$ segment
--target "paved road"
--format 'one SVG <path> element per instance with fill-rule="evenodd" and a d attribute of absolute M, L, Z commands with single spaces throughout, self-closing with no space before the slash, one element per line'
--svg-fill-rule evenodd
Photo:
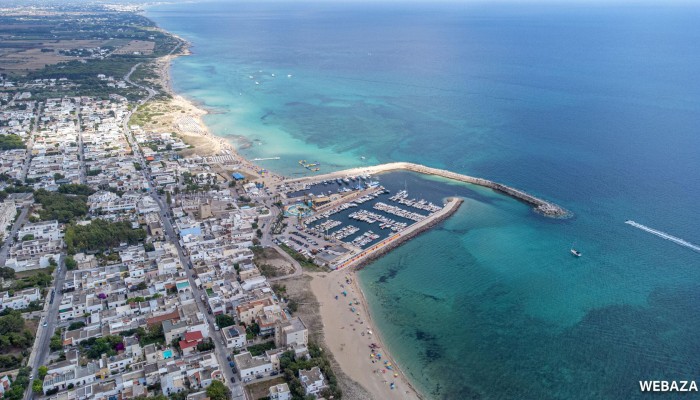
<path fill-rule="evenodd" d="M 189 259 L 185 254 L 179 242 L 179 239 L 173 227 L 169 216 L 171 213 L 169 205 L 165 203 L 163 197 L 157 194 L 157 188 L 153 185 L 148 167 L 128 126 L 128 121 L 132 113 L 129 113 L 124 120 L 123 124 L 123 128 L 127 138 L 138 160 L 142 167 L 141 173 L 148 182 L 149 191 L 152 197 L 157 203 L 160 209 L 160 215 L 163 222 L 164 232 L 168 240 L 176 246 L 179 258 L 182 265 L 188 271 Z M 193 293 L 195 301 L 200 311 L 207 319 L 209 325 L 210 333 L 215 345 L 215 354 L 225 376 L 227 386 L 232 390 L 232 400 L 247 400 L 247 395 L 240 382 L 233 383 L 234 375 L 228 365 L 227 356 L 231 354 L 222 342 L 222 337 L 219 331 L 214 330 L 215 321 L 213 316 L 207 312 L 207 307 L 201 300 L 201 296 L 205 293 L 196 286 L 193 274 L 188 273 L 188 277 Z M 148 91 L 148 97 L 141 101 L 141 105 L 151 99 L 157 92 L 151 88 L 140 86 L 133 83 L 128 78 L 138 66 L 137 63 L 124 78 L 125 81 Z"/>
<path fill-rule="evenodd" d="M 20 215 L 16 219 L 12 227 L 10 233 L 6 237 L 6 239 L 2 246 L 0 250 L 0 266 L 5 266 L 5 265 L 11 244 L 15 241 L 15 237 L 17 234 L 17 232 L 27 219 L 29 208 L 28 206 L 23 206 Z"/>
<path fill-rule="evenodd" d="M 31 153 L 33 145 L 33 140 L 35 133 L 38 129 L 39 117 L 41 113 L 42 109 L 42 105 L 41 104 L 37 106 L 36 116 L 35 114 L 33 128 L 29 138 L 26 142 L 27 157 L 22 170 L 21 176 L 21 180 L 24 181 L 27 175 L 31 160 Z"/>
<path fill-rule="evenodd" d="M 41 319 L 37 332 L 37 336 L 31 354 L 28 365 L 31 369 L 32 376 L 36 378 L 38 367 L 46 364 L 49 353 L 49 349 L 50 339 L 54 332 L 58 324 L 58 310 L 62 297 L 61 293 L 65 278 L 66 269 L 62 260 L 54 273 L 54 283 L 52 287 L 47 289 L 46 299 L 45 300 L 48 305 L 45 309 L 45 317 Z M 32 398 L 33 394 L 31 390 L 31 381 L 24 395 L 24 400 L 28 400 Z M 52 289 L 54 292 L 53 302 L 51 302 L 52 296 L 51 297 Z M 42 325 L 46 322 L 46 326 Z"/>
<path fill-rule="evenodd" d="M 78 112 L 78 142 L 79 156 L 79 160 L 81 167 L 80 166 L 79 182 L 82 184 L 86 184 L 87 180 L 86 173 L 86 167 L 84 159 L 83 131 L 82 126 L 81 118 Z"/>

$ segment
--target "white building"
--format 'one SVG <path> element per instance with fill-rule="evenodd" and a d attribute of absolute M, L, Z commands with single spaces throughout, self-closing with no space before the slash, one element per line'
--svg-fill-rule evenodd
<path fill-rule="evenodd" d="M 241 353 L 234 356 L 234 361 L 239 370 L 240 378 L 243 380 L 249 380 L 258 375 L 268 375 L 273 369 L 272 362 L 264 356 L 259 356 L 253 357 L 248 351 Z"/>
<path fill-rule="evenodd" d="M 298 317 L 294 317 L 294 318 L 278 323 L 275 329 L 275 339 L 277 347 L 284 347 L 296 345 L 306 346 L 308 343 L 308 330 L 301 319 Z"/>
<path fill-rule="evenodd" d="M 15 202 L 11 200 L 6 200 L 0 204 L 0 240 L 4 240 L 8 229 L 12 224 L 16 215 L 17 211 Z"/>
<path fill-rule="evenodd" d="M 36 239 L 60 240 L 61 236 L 58 221 L 54 220 L 27 224 L 18 231 L 18 237 L 20 240 L 27 235 L 32 235 Z"/>
<path fill-rule="evenodd" d="M 40 299 L 40 290 L 37 288 L 30 288 L 17 292 L 12 296 L 10 296 L 8 291 L 0 293 L 0 310 L 4 310 L 5 308 L 20 309 L 27 308 L 32 301 L 36 301 Z"/>
<path fill-rule="evenodd" d="M 327 387 L 323 374 L 321 372 L 319 367 L 314 367 L 309 370 L 299 370 L 299 377 L 302 385 L 305 389 L 307 395 L 311 394 L 316 395 L 322 390 Z"/>
<path fill-rule="evenodd" d="M 291 393 L 287 383 L 283 383 L 273 386 L 269 387 L 269 398 L 272 400 L 291 400 Z"/>
<path fill-rule="evenodd" d="M 43 381 L 43 392 L 45 393 L 50 390 L 57 389 L 60 391 L 68 388 L 68 386 L 84 386 L 90 384 L 96 380 L 96 375 L 99 370 L 98 364 L 91 362 L 86 365 L 82 367 L 71 361 L 63 361 L 51 365 L 49 370 Z"/>
<path fill-rule="evenodd" d="M 226 347 L 229 349 L 237 348 L 241 348 L 245 346 L 246 340 L 246 333 L 245 329 L 239 326 L 234 325 L 222 328 L 222 334 L 226 342 Z"/>

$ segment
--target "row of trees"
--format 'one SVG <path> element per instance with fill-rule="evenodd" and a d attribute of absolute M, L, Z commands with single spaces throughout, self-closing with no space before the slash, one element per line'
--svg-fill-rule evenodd
<path fill-rule="evenodd" d="M 95 190 L 90 187 L 91 186 L 80 184 L 64 184 L 59 187 L 58 191 L 59 193 L 76 195 L 89 196 L 95 193 Z"/>

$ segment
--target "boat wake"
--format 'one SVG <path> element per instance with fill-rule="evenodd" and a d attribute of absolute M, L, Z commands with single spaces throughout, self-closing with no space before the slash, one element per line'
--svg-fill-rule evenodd
<path fill-rule="evenodd" d="M 695 245 L 687 241 L 658 230 L 643 225 L 631 220 L 627 220 L 625 223 L 632 226 L 657 236 L 675 243 L 682 246 L 689 248 L 697 252 L 700 252 L 700 246 Z"/>

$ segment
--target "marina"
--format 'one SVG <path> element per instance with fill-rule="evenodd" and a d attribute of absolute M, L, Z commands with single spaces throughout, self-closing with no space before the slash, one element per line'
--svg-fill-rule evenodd
<path fill-rule="evenodd" d="M 418 222 L 426 218 L 426 216 L 414 212 L 408 211 L 404 209 L 399 207 L 386 204 L 387 203 L 379 202 L 374 204 L 374 208 L 381 211 L 408 219 Z"/>
<path fill-rule="evenodd" d="M 305 204 L 313 204 L 313 213 L 300 220 L 297 229 L 319 238 L 297 243 L 298 237 L 291 241 L 299 245 L 298 250 L 314 255 L 325 252 L 334 245 L 341 245 L 352 254 L 386 240 L 441 211 L 443 206 L 435 204 L 443 198 L 432 195 L 425 198 L 418 196 L 410 196 L 408 189 L 397 190 L 393 196 L 387 185 L 396 190 L 398 181 L 392 174 L 386 175 L 388 181 L 384 181 L 383 177 L 372 177 L 367 174 L 347 174 L 333 179 L 314 180 L 302 183 L 301 186 L 288 186 L 287 199 Z"/>

